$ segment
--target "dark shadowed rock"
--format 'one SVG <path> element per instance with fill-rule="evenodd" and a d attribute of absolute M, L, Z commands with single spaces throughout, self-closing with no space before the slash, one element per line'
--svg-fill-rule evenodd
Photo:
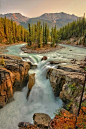
<path fill-rule="evenodd" d="M 47 56 L 43 56 L 41 60 L 42 61 L 43 60 L 47 60 Z"/>
<path fill-rule="evenodd" d="M 32 123 L 26 122 L 20 122 L 18 125 L 19 129 L 40 129 L 35 125 L 30 124 Z"/>

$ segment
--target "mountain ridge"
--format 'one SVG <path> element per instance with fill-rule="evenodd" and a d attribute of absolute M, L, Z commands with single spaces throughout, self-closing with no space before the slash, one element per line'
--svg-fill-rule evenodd
<path fill-rule="evenodd" d="M 20 22 L 25 22 L 26 23 L 29 19 L 30 18 L 23 15 L 20 13 L 8 13 L 6 14 L 0 14 L 0 17 L 4 18 L 6 15 L 7 19 L 11 20 L 11 19 L 16 22 L 18 23 L 16 24 L 20 24 Z"/>
<path fill-rule="evenodd" d="M 32 18 L 31 18 L 24 16 L 20 13 L 12 13 L 2 14 L 4 15 L 0 14 L 0 17 L 5 17 L 5 16 L 9 19 L 15 21 L 19 24 L 23 25 L 27 30 L 28 26 L 28 23 L 35 24 L 38 22 L 36 21 L 41 21 L 43 24 L 43 22 L 47 22 L 47 24 L 48 24 L 50 28 L 55 26 L 56 25 L 57 25 L 57 29 L 58 29 L 64 26 L 65 25 L 69 24 L 68 23 L 69 21 L 69 23 L 73 21 L 77 20 L 78 17 L 73 14 L 71 14 L 73 15 L 69 14 L 63 12 L 59 12 L 61 13 L 45 13 L 40 16 Z"/>

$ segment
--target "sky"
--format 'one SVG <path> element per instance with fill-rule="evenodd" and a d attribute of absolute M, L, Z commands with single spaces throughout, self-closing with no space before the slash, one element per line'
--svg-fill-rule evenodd
<path fill-rule="evenodd" d="M 0 0 L 0 14 L 13 13 L 20 13 L 30 18 L 32 17 L 36 17 L 41 15 L 45 13 L 55 13 L 64 12 L 69 14 L 73 14 L 77 16 L 83 16 L 84 14 L 85 12 L 86 14 L 86 0 Z"/>

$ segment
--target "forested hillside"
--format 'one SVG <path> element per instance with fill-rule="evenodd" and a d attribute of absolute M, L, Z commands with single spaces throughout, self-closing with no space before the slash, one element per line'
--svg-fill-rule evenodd
<path fill-rule="evenodd" d="M 57 33 L 58 36 L 57 37 L 59 36 L 60 38 L 60 40 L 68 40 L 68 44 L 72 43 L 71 42 L 70 38 L 74 39 L 73 43 L 74 42 L 76 42 L 74 43 L 78 45 L 82 45 L 86 46 L 86 21 L 85 17 L 81 18 L 78 18 L 77 21 L 73 21 L 72 23 L 67 23 L 69 24 L 61 28 L 60 29 Z"/>
<path fill-rule="evenodd" d="M 72 39 L 73 43 L 78 44 L 76 45 L 81 45 L 86 46 L 86 21 L 85 17 L 81 17 L 83 18 L 78 18 L 77 21 L 73 21 L 72 23 L 67 23 L 69 24 L 63 27 L 58 30 L 57 31 L 56 24 L 54 28 L 53 26 L 50 31 L 48 24 L 47 26 L 47 23 L 43 23 L 43 24 L 42 26 L 41 22 L 36 22 L 38 23 L 31 26 L 29 23 L 29 41 L 28 46 L 31 46 L 33 44 L 38 44 L 38 47 L 43 47 L 50 42 L 51 46 L 51 47 L 55 47 L 58 43 L 63 42 L 66 40 L 66 42 L 64 42 L 69 44 L 72 43 L 70 39 Z"/>
<path fill-rule="evenodd" d="M 38 17 L 31 18 L 21 15 L 23 14 L 18 13 L 14 13 L 0 14 L 0 17 L 5 18 L 6 15 L 7 19 L 11 20 L 11 19 L 24 27 L 24 28 L 28 29 L 28 24 L 29 22 L 32 26 L 32 24 L 36 24 L 38 20 L 39 21 L 43 24 L 43 22 L 47 23 L 50 28 L 50 29 L 56 25 L 57 29 L 58 29 L 68 24 L 68 22 L 71 23 L 73 21 L 77 20 L 78 17 L 73 14 L 71 14 L 73 15 L 69 14 L 63 12 L 59 12 L 61 13 L 45 13 Z"/>
<path fill-rule="evenodd" d="M 9 20 L 5 17 L 6 18 L 0 18 L 0 43 L 14 43 L 22 41 L 24 42 L 28 42 L 28 46 L 34 46 L 33 49 L 35 49 L 35 47 L 41 48 L 48 44 L 50 41 L 50 46 L 53 47 L 54 47 L 59 43 L 66 40 L 66 43 L 70 44 L 71 43 L 72 43 L 70 39 L 73 39 L 73 43 L 78 44 L 76 45 L 81 45 L 86 46 L 86 21 L 85 17 L 79 18 L 78 17 L 77 21 L 73 21 L 72 23 L 67 23 L 69 24 L 63 27 L 58 30 L 57 29 L 56 25 L 50 29 L 49 28 L 48 24 L 43 22 L 42 24 L 40 21 L 37 21 L 37 24 L 30 25 L 32 24 L 28 23 L 28 30 L 27 30 L 20 25 L 17 25 L 15 21 L 14 23 L 13 20 Z"/>
<path fill-rule="evenodd" d="M 12 43 L 21 42 L 19 41 L 27 42 L 28 38 L 28 31 L 21 26 L 22 25 L 17 25 L 16 22 L 11 21 L 13 20 L 8 20 L 5 16 L 5 18 L 0 18 L 0 43 Z"/>

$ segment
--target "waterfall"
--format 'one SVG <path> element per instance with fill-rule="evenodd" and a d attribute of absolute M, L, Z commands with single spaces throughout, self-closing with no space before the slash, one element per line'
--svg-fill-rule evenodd
<path fill-rule="evenodd" d="M 62 101 L 58 98 L 59 99 L 55 99 L 53 91 L 51 86 L 50 83 L 49 79 L 46 79 L 46 75 L 48 68 L 52 67 L 50 66 L 48 61 L 41 61 L 43 62 L 39 62 L 37 66 L 37 69 L 32 70 L 34 69 L 29 70 L 29 74 L 33 73 L 37 73 L 35 75 L 35 83 L 32 89 L 28 98 L 28 100 L 26 99 L 27 89 L 28 91 L 27 86 L 24 88 L 23 88 L 22 92 L 15 92 L 14 95 L 14 99 L 16 100 L 8 104 L 2 109 L 1 108 L 0 115 L 0 124 L 1 128 L 5 129 L 5 128 L 9 129 L 13 129 L 17 128 L 18 123 L 22 121 L 26 122 L 30 122 L 33 123 L 33 119 L 32 118 L 34 113 L 44 113 L 48 114 L 52 118 L 54 117 L 54 113 L 57 109 L 61 108 L 62 104 Z M 3 116 L 3 120 L 2 118 Z M 4 123 L 5 121 L 5 125 Z"/>
<path fill-rule="evenodd" d="M 35 75 L 35 83 L 32 89 L 28 98 L 28 100 L 26 99 L 27 89 L 28 91 L 27 86 L 20 91 L 14 93 L 14 101 L 6 105 L 4 108 L 0 109 L 0 129 L 17 129 L 17 126 L 19 122 L 29 122 L 33 123 L 33 118 L 32 118 L 34 113 L 47 113 L 52 119 L 54 116 L 54 111 L 62 107 L 62 102 L 59 98 L 55 98 L 53 92 L 52 88 L 48 79 L 46 79 L 46 73 L 49 67 L 54 67 L 56 66 L 51 66 L 48 62 L 50 60 L 62 61 L 66 61 L 69 62 L 72 58 L 79 59 L 83 59 L 86 55 L 86 49 L 79 48 L 68 46 L 66 46 L 66 48 L 59 50 L 56 51 L 52 53 L 46 53 L 47 58 L 48 57 L 48 61 L 47 61 L 44 61 L 40 62 L 41 59 L 44 54 L 29 54 L 21 52 L 20 47 L 23 45 L 16 45 L 14 46 L 8 47 L 8 50 L 10 50 L 6 53 L 4 54 L 10 54 L 22 57 L 31 57 L 28 59 L 32 60 L 32 62 L 37 64 L 37 69 L 31 70 L 30 69 L 29 74 L 33 73 L 37 73 Z M 70 49 L 74 52 L 69 51 Z"/>

